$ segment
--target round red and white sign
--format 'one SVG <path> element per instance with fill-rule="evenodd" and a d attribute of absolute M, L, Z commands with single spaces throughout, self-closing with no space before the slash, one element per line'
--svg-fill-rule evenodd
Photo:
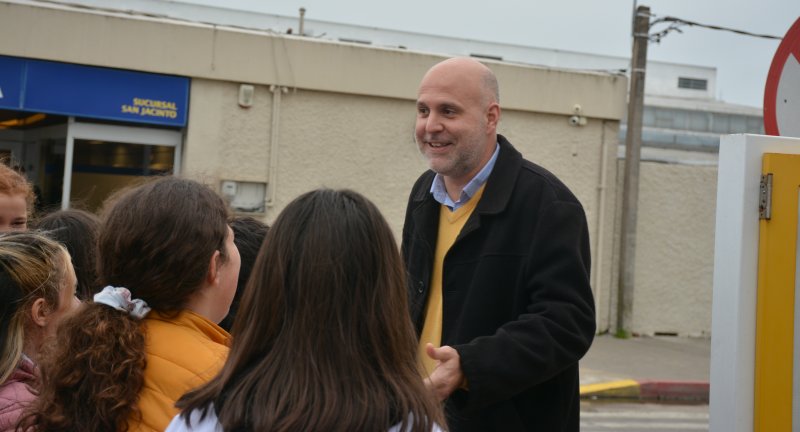
<path fill-rule="evenodd" d="M 764 102 L 764 118 L 765 132 L 770 135 L 796 137 L 800 137 L 800 17 L 789 30 L 779 46 L 773 59 L 766 82 Z"/>

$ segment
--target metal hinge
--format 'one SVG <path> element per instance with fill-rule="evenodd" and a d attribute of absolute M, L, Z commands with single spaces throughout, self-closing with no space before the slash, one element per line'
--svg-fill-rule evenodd
<path fill-rule="evenodd" d="M 759 198 L 759 219 L 770 220 L 771 218 L 772 190 L 773 173 L 769 173 L 767 174 L 761 175 Z"/>

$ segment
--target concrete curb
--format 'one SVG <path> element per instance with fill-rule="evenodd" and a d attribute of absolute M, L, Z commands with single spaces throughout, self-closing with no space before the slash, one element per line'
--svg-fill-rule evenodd
<path fill-rule="evenodd" d="M 709 399 L 709 383 L 700 381 L 665 381 L 645 380 L 641 381 L 631 380 L 618 380 L 584 385 L 580 385 L 580 398 L 585 399 L 614 399 L 627 400 L 693 402 L 708 403 Z"/>

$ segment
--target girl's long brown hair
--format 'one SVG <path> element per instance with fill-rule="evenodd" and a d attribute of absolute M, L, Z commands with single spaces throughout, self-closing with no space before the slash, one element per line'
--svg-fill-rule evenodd
<path fill-rule="evenodd" d="M 193 410 L 215 409 L 224 430 L 271 431 L 323 431 L 386 430 L 395 423 L 403 422 L 403 430 L 419 432 L 431 430 L 433 423 L 444 424 L 441 408 L 424 386 L 416 362 L 416 340 L 408 312 L 404 269 L 392 232 L 376 207 L 360 194 L 350 191 L 317 190 L 301 196 L 287 206 L 270 230 L 251 275 L 233 331 L 233 342 L 229 358 L 219 375 L 206 385 L 184 396 L 176 405 L 184 410 L 184 419 Z"/>
<path fill-rule="evenodd" d="M 153 310 L 167 314 L 176 313 L 185 308 L 190 296 L 200 289 L 212 255 L 218 250 L 226 260 L 224 244 L 227 233 L 228 210 L 224 200 L 208 187 L 194 181 L 170 177 L 163 177 L 124 191 L 113 197 L 103 213 L 98 245 L 98 278 L 101 284 L 128 288 L 133 297 L 146 301 Z M 137 415 L 137 399 L 144 381 L 145 355 L 145 337 L 139 320 L 106 305 L 90 302 L 61 324 L 57 333 L 58 341 L 54 349 L 40 364 L 43 383 L 39 397 L 19 424 L 25 430 L 114 431 L 127 429 L 129 417 Z"/>

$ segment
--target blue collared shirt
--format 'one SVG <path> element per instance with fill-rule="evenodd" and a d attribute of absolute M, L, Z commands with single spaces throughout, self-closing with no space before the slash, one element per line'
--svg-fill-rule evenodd
<path fill-rule="evenodd" d="M 455 211 L 468 202 L 471 197 L 485 184 L 494 167 L 499 151 L 499 144 L 496 144 L 496 148 L 490 159 L 486 164 L 463 188 L 457 201 L 453 202 L 446 190 L 443 176 L 437 173 L 433 181 L 430 192 L 435 200 L 451 209 L 451 211 Z"/>

